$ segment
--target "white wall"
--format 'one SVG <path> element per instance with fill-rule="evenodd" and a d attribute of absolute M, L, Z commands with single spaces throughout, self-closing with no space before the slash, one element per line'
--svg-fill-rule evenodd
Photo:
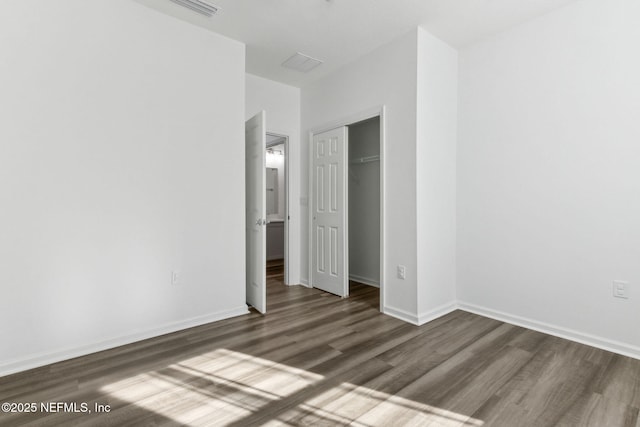
<path fill-rule="evenodd" d="M 349 275 L 352 280 L 371 285 L 378 286 L 380 277 L 380 161 L 353 164 L 355 159 L 380 155 L 380 121 L 378 117 L 349 127 L 348 137 L 349 161 L 348 191 L 349 201 L 349 219 L 348 223 L 349 243 Z"/>
<path fill-rule="evenodd" d="M 416 160 L 417 166 L 417 236 L 418 280 L 418 314 L 422 323 L 453 309 L 455 305 L 456 292 L 456 171 L 458 56 L 457 51 L 419 27 L 418 32 L 417 129 Z"/>
<path fill-rule="evenodd" d="M 301 251 L 300 247 L 301 241 L 302 213 L 300 207 L 300 164 L 299 160 L 301 155 L 300 140 L 300 95 L 300 89 L 246 73 L 246 103 L 245 118 L 249 119 L 260 111 L 266 110 L 267 131 L 289 136 L 289 180 L 290 190 L 289 213 L 290 217 L 289 228 L 289 284 L 300 284 Z"/>
<path fill-rule="evenodd" d="M 584 0 L 465 49 L 460 56 L 460 111 L 458 163 L 458 299 L 488 313 L 509 316 L 522 322 L 640 357 L 640 249 L 640 57 L 637 53 L 640 36 L 640 2 L 629 0 Z M 631 297 L 627 300 L 612 298 L 612 281 L 617 279 L 631 282 Z"/>
<path fill-rule="evenodd" d="M 0 266 L 2 270 L 0 308 L 0 375 L 246 311 L 244 288 L 244 46 L 126 0 L 68 0 L 61 2 L 41 1 L 5 1 L 0 3 L 0 115 L 3 119 L 0 128 Z M 180 270 L 180 286 L 171 286 L 171 270 Z M 227 156 L 224 163 L 217 161 L 221 151 Z"/>
<path fill-rule="evenodd" d="M 383 46 L 336 72 L 302 89 L 302 124 L 303 138 L 301 159 L 303 164 L 302 189 L 303 203 L 308 203 L 308 132 L 315 128 L 324 126 L 382 105 L 386 105 L 385 124 L 387 147 L 384 153 L 386 163 L 385 180 L 385 233 L 386 258 L 384 283 L 386 312 L 406 317 L 414 317 L 417 310 L 416 296 L 417 274 L 416 243 L 416 106 L 417 32 L 413 31 L 386 45 Z M 303 281 L 308 278 L 308 205 L 302 208 L 302 267 Z M 400 264 L 405 265 L 407 273 L 406 280 L 396 279 L 396 266 Z"/>

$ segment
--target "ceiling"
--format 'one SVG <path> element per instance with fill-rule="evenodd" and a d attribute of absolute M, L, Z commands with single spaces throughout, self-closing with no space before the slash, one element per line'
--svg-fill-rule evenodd
<path fill-rule="evenodd" d="M 333 71 L 420 25 L 452 46 L 459 48 L 563 6 L 577 0 L 210 0 L 222 8 L 222 12 L 210 18 L 199 15 L 168 0 L 135 0 L 154 9 L 237 40 L 246 44 L 246 72 L 291 85 L 301 87 Z M 280 64 L 297 51 L 324 61 L 322 65 L 307 74 L 283 68 Z"/>

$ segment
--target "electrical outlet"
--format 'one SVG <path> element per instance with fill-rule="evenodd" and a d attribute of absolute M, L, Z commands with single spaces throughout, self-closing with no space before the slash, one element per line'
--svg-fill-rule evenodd
<path fill-rule="evenodd" d="M 397 268 L 397 277 L 400 279 L 404 280 L 406 276 L 406 267 L 402 265 L 398 265 Z"/>
<path fill-rule="evenodd" d="M 628 299 L 629 297 L 629 283 L 625 281 L 614 281 L 613 284 L 613 296 L 617 298 Z"/>
<path fill-rule="evenodd" d="M 178 271 L 172 271 L 171 282 L 173 286 L 179 285 L 179 283 L 180 275 Z"/>

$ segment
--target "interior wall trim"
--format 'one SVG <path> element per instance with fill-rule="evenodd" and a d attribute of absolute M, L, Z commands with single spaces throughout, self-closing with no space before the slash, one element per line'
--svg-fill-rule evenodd
<path fill-rule="evenodd" d="M 427 312 L 416 315 L 401 309 L 385 306 L 383 313 L 418 326 L 423 325 L 456 310 L 460 310 L 507 323 L 590 346 L 621 355 L 640 360 L 640 347 L 625 343 L 593 335 L 551 324 L 520 316 L 461 301 L 456 301 L 441 306 Z"/>
<path fill-rule="evenodd" d="M 75 347 L 32 355 L 14 361 L 0 361 L 0 377 L 27 370 L 102 351 L 171 333 L 190 328 L 230 318 L 248 314 L 248 307 L 244 305 L 233 309 L 225 310 L 176 322 L 168 323 L 158 327 L 140 331 L 130 334 Z"/>
<path fill-rule="evenodd" d="M 500 321 L 540 332 L 597 348 L 640 360 L 640 348 L 632 345 L 588 334 L 574 330 L 527 318 L 464 302 L 458 301 L 458 309 Z"/>
<path fill-rule="evenodd" d="M 372 279 L 357 275 L 353 274 L 350 274 L 349 277 L 350 280 L 370 286 L 376 287 L 379 288 L 380 286 L 379 281 L 374 279 Z"/>
<path fill-rule="evenodd" d="M 458 309 L 458 304 L 454 301 L 444 304 L 426 312 L 418 314 L 418 325 L 423 325 L 436 319 L 446 315 Z"/>
<path fill-rule="evenodd" d="M 418 326 L 418 317 L 414 314 L 401 309 L 392 307 L 387 305 L 385 305 L 382 312 L 384 314 L 415 325 Z"/>
<path fill-rule="evenodd" d="M 447 303 L 426 312 L 418 314 L 414 314 L 401 309 L 388 306 L 385 306 L 383 313 L 388 315 L 415 325 L 420 326 L 446 315 L 458 309 L 458 306 L 455 301 Z"/>

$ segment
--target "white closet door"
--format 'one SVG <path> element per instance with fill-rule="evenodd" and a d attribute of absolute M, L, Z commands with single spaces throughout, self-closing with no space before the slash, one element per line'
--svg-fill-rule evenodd
<path fill-rule="evenodd" d="M 245 142 L 246 146 L 245 155 L 246 201 L 246 302 L 261 313 L 266 313 L 266 186 L 265 182 L 266 174 L 266 123 L 265 112 L 263 111 L 247 121 L 245 127 Z"/>
<path fill-rule="evenodd" d="M 349 291 L 348 282 L 348 270 L 347 257 L 348 251 L 347 228 L 347 188 L 345 180 L 347 173 L 347 127 L 341 127 L 330 131 L 315 135 L 313 139 L 312 154 L 313 163 L 311 205 L 312 203 L 312 286 L 340 296 L 346 297 Z"/>

